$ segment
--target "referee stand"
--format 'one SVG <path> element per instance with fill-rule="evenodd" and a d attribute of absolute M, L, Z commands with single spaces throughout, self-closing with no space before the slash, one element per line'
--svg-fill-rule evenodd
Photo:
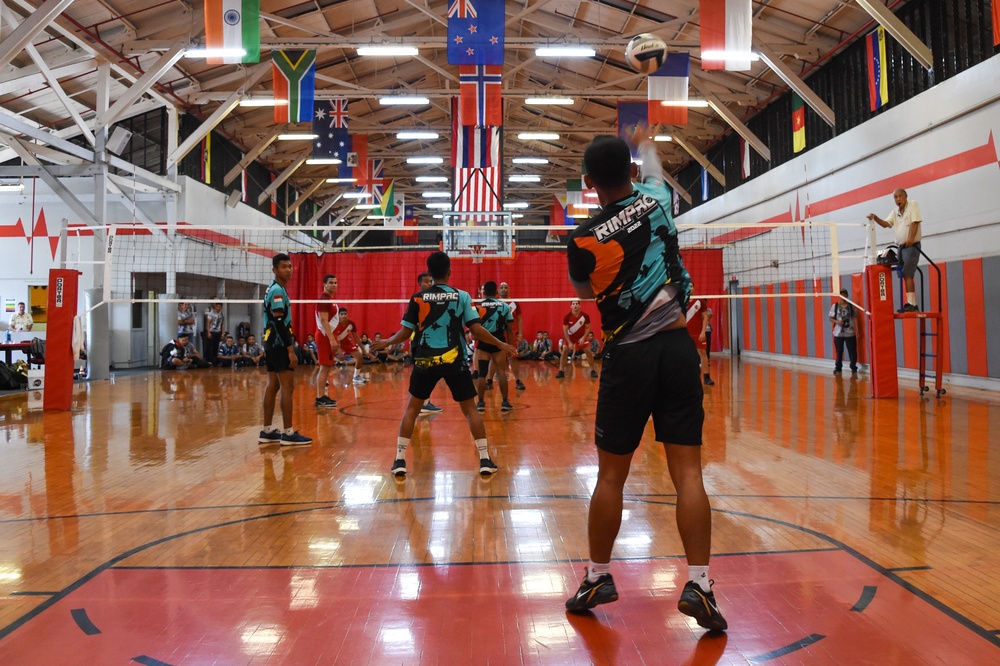
<path fill-rule="evenodd" d="M 919 310 L 915 312 L 901 312 L 904 300 L 902 270 L 901 264 L 870 264 L 865 267 L 866 302 L 869 312 L 868 325 L 871 378 L 872 398 L 898 398 L 898 373 L 895 328 L 895 320 L 916 320 L 919 340 L 918 345 L 919 360 L 918 365 L 919 386 L 921 394 L 929 391 L 928 380 L 933 380 L 937 397 L 944 395 L 947 391 L 942 387 L 945 331 L 945 320 L 943 314 L 943 294 L 940 269 L 921 249 L 920 253 L 936 273 L 937 287 L 936 310 L 925 311 L 925 285 L 923 269 L 917 268 L 920 282 Z M 896 309 L 892 295 L 892 272 L 897 274 L 900 294 L 900 307 Z"/>

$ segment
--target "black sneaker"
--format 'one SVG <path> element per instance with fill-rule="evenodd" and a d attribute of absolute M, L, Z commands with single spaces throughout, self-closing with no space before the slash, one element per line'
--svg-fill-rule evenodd
<path fill-rule="evenodd" d="M 509 401 L 505 400 L 502 403 L 501 407 L 501 411 L 505 412 L 509 411 L 513 411 L 514 407 Z"/>
<path fill-rule="evenodd" d="M 435 413 L 439 413 L 443 411 L 443 408 L 435 405 L 427 400 L 421 408 L 420 413 L 424 413 L 428 414 Z"/>
<path fill-rule="evenodd" d="M 478 401 L 476 406 L 477 410 L 481 413 L 485 412 L 485 406 L 484 401 Z"/>
<path fill-rule="evenodd" d="M 526 387 L 522 381 L 523 380 L 517 379 L 516 382 L 516 389 L 519 390 L 526 390 Z"/>
<path fill-rule="evenodd" d="M 590 375 L 591 378 L 598 378 L 599 376 L 598 372 L 595 370 L 591 370 Z"/>
<path fill-rule="evenodd" d="M 566 376 L 565 375 L 564 371 L 561 370 L 556 373 L 555 378 L 560 379 L 558 378 L 563 378 Z"/>
<path fill-rule="evenodd" d="M 603 574 L 596 582 L 590 583 L 586 575 L 577 592 L 565 602 L 566 609 L 571 612 L 585 612 L 600 604 L 617 601 L 619 597 L 611 574 Z"/>
<path fill-rule="evenodd" d="M 706 385 L 711 386 L 716 384 L 708 374 L 704 375 L 704 382 L 703 380 L 704 385 Z"/>
<path fill-rule="evenodd" d="M 907 303 L 902 307 L 901 312 L 905 313 L 916 312 L 920 311 L 918 307 L 914 305 Z"/>
<path fill-rule="evenodd" d="M 280 442 L 282 446 L 301 446 L 310 445 L 313 440 L 307 436 L 301 435 L 297 430 L 290 434 L 282 434 L 281 437 Z"/>
<path fill-rule="evenodd" d="M 480 474 L 489 475 L 495 474 L 498 470 L 497 466 L 491 459 L 487 458 L 480 458 Z"/>
<path fill-rule="evenodd" d="M 395 459 L 391 469 L 392 474 L 396 476 L 404 476 L 406 473 L 406 464 L 405 459 L 399 459 Z"/>
<path fill-rule="evenodd" d="M 838 374 L 842 374 L 842 370 L 840 369 L 834 369 L 833 374 L 838 375 Z"/>
<path fill-rule="evenodd" d="M 327 396 L 323 396 L 314 400 L 314 406 L 319 407 L 337 407 L 337 401 L 332 399 Z"/>
<path fill-rule="evenodd" d="M 258 441 L 261 444 L 280 443 L 282 435 L 280 430 L 273 430 L 269 431 L 261 430 L 259 434 Z"/>
<path fill-rule="evenodd" d="M 694 618 L 699 626 L 714 631 L 724 631 L 728 628 L 728 624 L 719 611 L 713 592 L 704 593 L 700 586 L 693 581 L 688 581 L 678 602 L 678 610 L 684 614 Z M 714 581 L 710 581 L 710 586 L 714 586 Z"/>

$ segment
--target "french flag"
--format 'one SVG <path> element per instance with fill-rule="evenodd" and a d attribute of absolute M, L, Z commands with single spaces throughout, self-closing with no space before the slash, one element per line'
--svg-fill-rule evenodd
<path fill-rule="evenodd" d="M 751 61 L 747 59 L 706 59 L 706 52 L 736 52 L 750 54 L 752 46 L 752 13 L 751 0 L 700 0 L 700 43 L 702 54 L 702 70 L 746 71 L 751 69 Z"/>
<path fill-rule="evenodd" d="M 650 125 L 663 124 L 681 125 L 688 123 L 688 108 L 686 104 L 688 100 L 689 72 L 689 53 L 670 53 L 662 66 L 648 77 L 648 119 Z"/>

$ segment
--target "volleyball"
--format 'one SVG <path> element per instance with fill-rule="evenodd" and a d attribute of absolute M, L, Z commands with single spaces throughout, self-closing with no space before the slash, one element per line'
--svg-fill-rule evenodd
<path fill-rule="evenodd" d="M 631 39 L 625 50 L 625 57 L 628 65 L 638 72 L 647 75 L 659 69 L 665 61 L 667 56 L 667 47 L 664 41 L 658 37 L 650 34 L 640 34 Z"/>

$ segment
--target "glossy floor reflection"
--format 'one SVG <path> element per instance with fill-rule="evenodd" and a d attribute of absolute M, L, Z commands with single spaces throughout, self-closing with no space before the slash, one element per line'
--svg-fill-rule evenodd
<path fill-rule="evenodd" d="M 316 413 L 309 370 L 299 373 L 295 404 L 296 427 L 317 439 L 311 448 L 257 446 L 263 375 L 246 369 L 137 374 L 79 386 L 72 413 L 28 412 L 23 395 L 0 399 L 0 662 L 16 664 L 85 663 L 210 664 L 681 664 L 778 663 L 979 664 L 1000 662 L 999 455 L 988 446 L 1000 415 L 999 396 L 951 389 L 944 400 L 925 399 L 905 384 L 899 401 L 869 401 L 865 381 L 719 358 L 706 397 L 706 478 L 714 509 L 713 579 L 731 631 L 709 636 L 674 609 L 686 569 L 674 524 L 672 487 L 650 430 L 634 464 L 613 568 L 622 599 L 585 616 L 567 616 L 561 604 L 577 587 L 586 555 L 586 508 L 597 470 L 591 435 L 597 382 L 579 365 L 560 381 L 549 364 L 522 364 L 527 391 L 511 393 L 515 411 L 501 414 L 498 391 L 489 392 L 485 418 L 499 473 L 484 480 L 465 421 L 442 385 L 432 399 L 446 411 L 421 418 L 408 454 L 408 477 L 399 483 L 389 473 L 409 369 L 371 366 L 370 384 L 355 387 L 348 373 L 335 373 L 338 410 Z"/>

